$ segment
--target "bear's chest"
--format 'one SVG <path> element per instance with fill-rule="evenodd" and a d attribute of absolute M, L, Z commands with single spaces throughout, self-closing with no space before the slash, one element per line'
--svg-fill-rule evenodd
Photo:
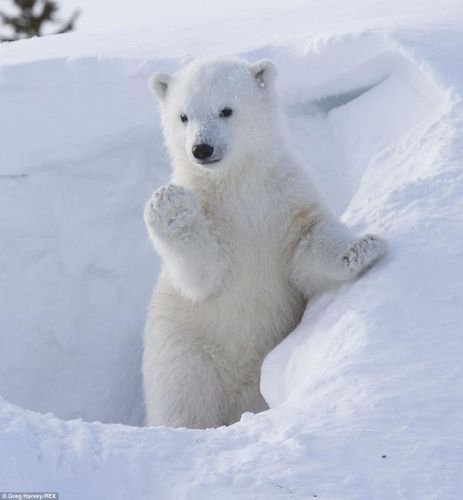
<path fill-rule="evenodd" d="M 219 239 L 224 243 L 226 250 L 236 265 L 242 268 L 252 266 L 257 269 L 261 265 L 281 258 L 285 237 L 288 229 L 289 209 L 280 198 L 279 193 L 260 185 L 260 188 L 244 189 L 231 195 L 213 208 L 213 224 L 218 234 Z"/>

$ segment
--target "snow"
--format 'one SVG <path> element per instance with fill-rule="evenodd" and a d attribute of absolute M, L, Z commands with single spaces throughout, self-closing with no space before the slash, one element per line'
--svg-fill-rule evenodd
<path fill-rule="evenodd" d="M 0 491 L 59 491 L 62 498 L 225 499 L 231 498 L 412 499 L 452 500 L 463 496 L 463 468 L 462 265 L 463 226 L 461 104 L 463 88 L 463 8 L 457 1 L 433 2 L 296 1 L 258 5 L 233 14 L 217 6 L 204 20 L 183 17 L 177 26 L 158 19 L 154 28 L 94 34 L 85 32 L 0 45 L 0 109 L 2 113 L 0 180 L 0 341 L 0 472 Z M 357 281 L 325 294 L 310 304 L 299 327 L 266 358 L 262 370 L 262 392 L 272 409 L 259 415 L 245 414 L 239 424 L 207 431 L 143 427 L 139 371 L 144 313 L 159 267 L 142 223 L 142 208 L 150 193 L 169 178 L 169 160 L 162 144 L 157 109 L 145 81 L 152 71 L 172 71 L 194 56 L 239 53 L 250 60 L 270 56 L 280 67 L 279 83 L 293 143 L 332 208 L 359 232 L 377 232 L 389 241 L 389 255 Z M 164 19 L 173 19 L 174 5 Z"/>

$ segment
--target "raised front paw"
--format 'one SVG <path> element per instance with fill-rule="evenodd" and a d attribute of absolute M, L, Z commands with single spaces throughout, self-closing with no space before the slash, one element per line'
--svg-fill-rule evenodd
<path fill-rule="evenodd" d="M 386 252 L 386 242 L 377 236 L 368 234 L 353 243 L 341 257 L 341 265 L 344 271 L 346 280 L 357 275 L 370 266 Z"/>
<path fill-rule="evenodd" d="M 177 234 L 185 230 L 190 226 L 197 216 L 199 212 L 199 205 L 195 196 L 189 189 L 171 184 L 157 190 L 148 202 L 145 208 L 145 220 L 147 225 L 157 232 L 163 235 Z"/>

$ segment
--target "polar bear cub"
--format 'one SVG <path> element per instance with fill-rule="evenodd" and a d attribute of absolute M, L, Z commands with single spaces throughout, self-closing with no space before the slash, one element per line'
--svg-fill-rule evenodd
<path fill-rule="evenodd" d="M 385 252 L 385 244 L 378 236 L 368 235 L 359 238 L 332 216 L 320 200 L 305 172 L 286 143 L 282 117 L 274 86 L 277 70 L 272 61 L 262 60 L 252 64 L 236 59 L 193 62 L 175 75 L 155 74 L 150 80 L 150 86 L 159 100 L 164 137 L 174 165 L 171 183 L 155 192 L 145 209 L 145 221 L 152 241 L 163 260 L 163 268 L 149 307 L 144 340 L 143 373 L 147 424 L 206 428 L 235 423 L 244 411 L 257 412 L 268 408 L 259 390 L 261 364 L 266 354 L 291 332 L 299 322 L 309 299 L 330 285 L 352 279 L 368 267 Z"/>

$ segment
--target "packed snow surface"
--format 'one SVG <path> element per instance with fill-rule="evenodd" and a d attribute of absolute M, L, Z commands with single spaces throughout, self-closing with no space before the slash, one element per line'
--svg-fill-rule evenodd
<path fill-rule="evenodd" d="M 276 2 L 224 16 L 216 9 L 204 23 L 156 23 L 157 28 L 100 35 L 79 33 L 0 45 L 0 107 L 2 119 L 0 139 L 0 392 L 5 399 L 0 404 L 0 491 L 59 491 L 62 499 L 281 499 L 452 500 L 463 497 L 463 290 L 463 144 L 460 97 L 463 91 L 463 7 L 459 1 L 324 1 L 291 1 L 279 6 Z M 280 89 L 293 145 L 333 210 L 359 233 L 372 232 L 384 236 L 389 244 L 389 255 L 362 277 L 311 302 L 299 327 L 266 358 L 262 370 L 261 390 L 271 409 L 258 415 L 246 414 L 233 426 L 204 431 L 137 427 L 143 420 L 139 370 L 144 313 L 159 267 L 142 222 L 143 205 L 152 191 L 169 179 L 169 160 L 162 143 L 158 112 L 145 80 L 154 71 L 171 72 L 195 56 L 238 54 L 250 60 L 268 56 L 278 63 Z"/>

